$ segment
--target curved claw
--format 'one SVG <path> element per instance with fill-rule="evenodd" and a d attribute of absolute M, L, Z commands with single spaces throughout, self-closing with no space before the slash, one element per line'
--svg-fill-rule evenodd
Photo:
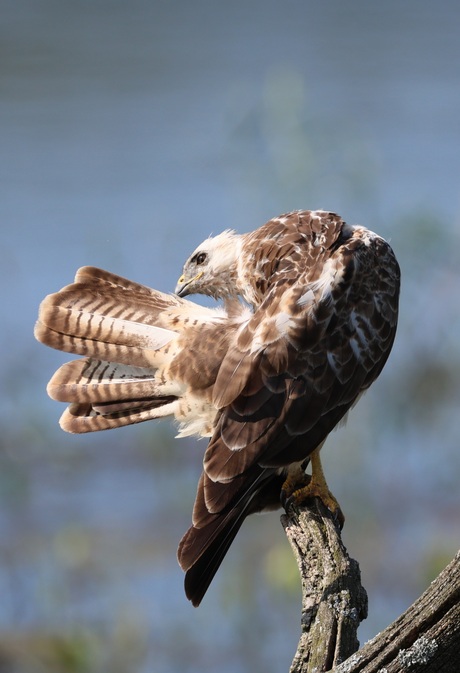
<path fill-rule="evenodd" d="M 311 476 L 305 473 L 305 471 L 299 466 L 289 469 L 287 476 L 282 486 L 280 496 L 281 504 L 286 511 L 293 502 L 296 502 L 295 494 L 305 488 L 307 488 L 311 480 Z"/>
<path fill-rule="evenodd" d="M 316 448 L 309 456 L 312 468 L 312 475 L 307 475 L 300 465 L 292 466 L 289 470 L 288 475 L 282 487 L 281 494 L 281 502 L 286 512 L 291 504 L 303 505 L 307 500 L 318 497 L 323 503 L 332 513 L 341 529 L 343 528 L 345 518 L 337 500 L 329 490 L 323 471 L 319 455 L 321 446 Z"/>
<path fill-rule="evenodd" d="M 337 500 L 329 490 L 328 488 L 324 489 L 323 485 L 312 479 L 309 484 L 298 489 L 291 494 L 283 504 L 286 510 L 288 509 L 291 504 L 302 505 L 313 498 L 319 498 L 321 501 L 329 510 L 333 515 L 341 530 L 345 522 L 345 518 L 341 508 Z"/>

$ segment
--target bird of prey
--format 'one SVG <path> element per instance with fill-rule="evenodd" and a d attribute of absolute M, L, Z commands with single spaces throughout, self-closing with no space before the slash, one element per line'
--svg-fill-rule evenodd
<path fill-rule="evenodd" d="M 64 430 L 76 433 L 102 430 L 172 415 L 179 424 L 179 436 L 209 437 L 193 510 L 192 525 L 179 544 L 178 558 L 185 575 L 186 596 L 198 606 L 244 519 L 251 513 L 280 506 L 281 499 L 319 495 L 333 510 L 337 504 L 327 489 L 318 454 L 326 438 L 382 370 L 393 344 L 397 324 L 400 270 L 389 243 L 363 226 L 349 226 L 334 212 L 295 211 L 274 218 L 251 233 L 239 235 L 229 230 L 205 240 L 186 261 L 174 295 L 165 294 L 99 269 L 84 266 L 76 274 L 75 282 L 43 300 L 34 334 L 43 344 L 84 357 L 62 365 L 46 388 L 53 399 L 69 403 L 59 422 Z M 224 301 L 215 308 L 206 308 L 183 298 L 198 292 Z M 307 487 L 297 479 L 311 461 L 312 476 Z"/>

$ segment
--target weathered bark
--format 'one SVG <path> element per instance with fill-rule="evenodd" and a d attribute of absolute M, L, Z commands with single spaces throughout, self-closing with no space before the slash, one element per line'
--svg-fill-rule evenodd
<path fill-rule="evenodd" d="M 359 567 L 356 561 L 350 559 L 342 542 L 339 527 L 332 515 L 319 499 L 314 499 L 308 508 L 299 509 L 291 507 L 288 515 L 282 516 L 282 522 L 298 563 L 302 585 L 302 630 L 299 645 L 289 673 L 310 673 L 329 670 L 349 657 L 358 649 L 357 631 L 359 624 L 367 615 L 367 595 L 361 584 Z"/>
<path fill-rule="evenodd" d="M 282 516 L 282 522 L 298 563 L 302 584 L 302 605 L 301 638 L 289 673 L 319 673 L 325 671 L 341 673 L 457 673 L 460 669 L 460 551 L 454 559 L 414 604 L 392 624 L 365 645 L 358 652 L 357 628 L 367 613 L 367 595 L 361 584 L 358 564 L 349 557 L 341 540 L 339 528 L 332 515 L 319 500 L 314 500 L 311 506 L 299 508 L 291 507 L 288 514 Z"/>

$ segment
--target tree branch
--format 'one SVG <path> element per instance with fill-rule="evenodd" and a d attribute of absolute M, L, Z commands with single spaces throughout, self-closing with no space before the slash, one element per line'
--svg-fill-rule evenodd
<path fill-rule="evenodd" d="M 298 564 L 302 585 L 302 630 L 299 645 L 289 673 L 312 673 L 316 671 L 327 671 L 353 654 L 358 648 L 357 631 L 359 624 L 367 615 L 367 595 L 361 584 L 358 564 L 349 557 L 341 540 L 339 528 L 333 516 L 320 500 L 314 499 L 310 507 L 298 509 L 293 505 L 281 519 Z"/>
<path fill-rule="evenodd" d="M 343 673 L 457 673 L 460 667 L 460 550 L 454 559 L 414 604 L 400 617 L 358 651 L 357 629 L 360 623 L 367 615 L 367 595 L 361 584 L 359 566 L 348 554 L 342 542 L 339 528 L 332 513 L 316 498 L 308 508 L 291 506 L 287 514 L 282 516 L 281 520 L 297 561 L 302 582 L 302 602 L 301 635 L 290 673 L 319 673 L 325 671 Z"/>

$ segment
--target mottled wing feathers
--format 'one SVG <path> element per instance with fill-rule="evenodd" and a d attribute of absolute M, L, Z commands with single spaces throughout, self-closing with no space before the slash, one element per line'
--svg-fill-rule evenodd
<path fill-rule="evenodd" d="M 254 232 L 239 236 L 230 231 L 206 240 L 187 261 L 177 289 L 181 296 L 170 296 L 93 267 L 84 267 L 77 272 L 75 282 L 43 300 L 35 336 L 46 345 L 86 357 L 60 367 L 47 388 L 53 398 L 70 403 L 60 422 L 66 431 L 81 432 L 110 428 L 172 414 L 180 424 L 180 435 L 194 434 L 209 437 L 193 513 L 193 524 L 180 543 L 178 559 L 186 574 L 186 593 L 195 605 L 199 603 L 246 515 L 277 504 L 285 472 L 291 464 L 305 461 L 377 377 L 391 350 L 396 330 L 399 290 L 399 267 L 388 243 L 364 227 L 346 225 L 338 215 L 322 211 L 297 211 L 274 218 Z M 224 309 L 209 310 L 181 298 L 196 291 L 225 300 Z M 234 300 L 239 295 L 250 308 Z"/>
<path fill-rule="evenodd" d="M 228 518 L 227 510 L 238 506 L 240 496 L 250 488 L 252 470 L 281 468 L 305 458 L 322 442 L 379 374 L 391 350 L 396 330 L 399 287 L 399 268 L 390 247 L 382 239 L 361 227 L 348 227 L 336 216 L 332 216 L 330 229 L 324 217 L 312 220 L 310 229 L 304 215 L 281 217 L 272 230 L 270 224 L 258 230 L 244 247 L 245 269 L 251 269 L 247 299 L 256 298 L 259 288 L 264 288 L 252 317 L 239 328 L 233 344 L 224 357 L 214 386 L 213 403 L 221 409 L 214 434 L 204 456 L 204 477 L 200 483 L 194 513 L 194 524 L 187 536 L 187 555 L 200 558 L 203 532 L 197 533 L 197 545 L 194 549 L 193 529 L 201 530 L 210 516 L 212 522 L 220 510 L 222 518 Z M 266 265 L 270 267 L 270 276 L 263 282 Z M 183 565 L 182 547 L 178 557 Z"/>
<path fill-rule="evenodd" d="M 198 606 L 203 598 L 217 570 L 246 517 L 251 514 L 267 509 L 279 508 L 280 493 L 284 478 L 284 474 L 278 474 L 272 470 L 266 470 L 254 467 L 241 484 L 241 488 L 237 498 L 222 507 L 219 514 L 210 514 L 203 520 L 198 520 L 197 511 L 204 511 L 205 507 L 199 502 L 205 490 L 204 474 L 199 482 L 193 518 L 194 524 L 183 537 L 178 547 L 178 557 L 181 567 L 186 573 L 184 587 L 187 596 L 194 606 Z"/>
<path fill-rule="evenodd" d="M 308 433 L 324 416 L 323 431 L 326 436 L 336 423 L 334 410 L 340 406 L 342 415 L 378 375 L 391 348 L 396 328 L 397 300 L 393 299 L 393 306 L 389 309 L 397 278 L 397 267 L 388 252 L 388 246 L 375 236 L 366 241 L 354 238 L 362 233 L 357 229 L 329 254 L 319 248 L 309 255 L 315 264 L 315 269 L 305 269 L 303 275 L 295 274 L 284 291 L 278 284 L 274 285 L 249 321 L 240 328 L 233 347 L 225 355 L 214 386 L 213 402 L 222 411 L 216 431 L 206 455 L 214 459 L 205 465 L 215 479 L 228 479 L 246 469 L 252 460 L 270 459 L 282 464 L 282 458 L 276 459 L 276 443 L 271 435 L 269 442 L 266 433 L 276 424 L 291 437 L 304 434 L 306 455 L 316 447 L 309 442 Z M 223 465 L 217 470 L 214 454 L 222 454 Z M 384 265 L 384 277 L 389 276 L 381 283 L 379 269 Z M 224 446 L 237 453 L 228 459 Z M 281 442 L 280 452 L 289 441 L 288 437 Z M 244 459 L 237 454 L 244 448 Z M 264 247 L 259 239 L 257 251 Z"/>

